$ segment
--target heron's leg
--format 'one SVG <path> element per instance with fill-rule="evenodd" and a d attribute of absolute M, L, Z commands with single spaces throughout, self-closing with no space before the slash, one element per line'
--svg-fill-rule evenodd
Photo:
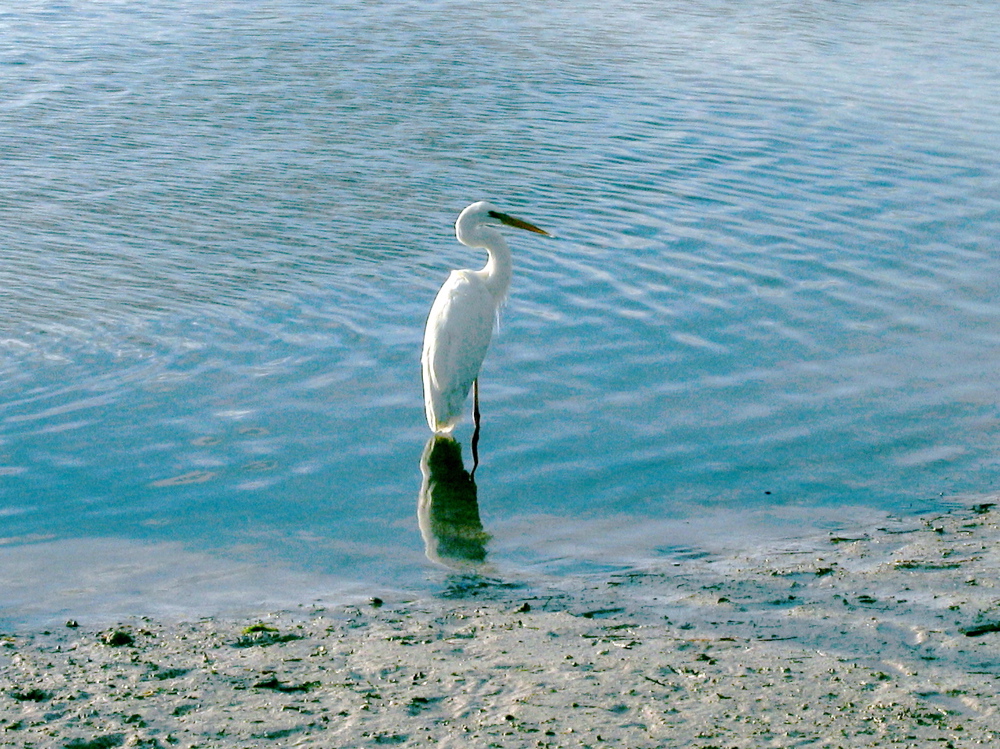
<path fill-rule="evenodd" d="M 473 409 L 474 421 L 475 426 L 471 444 L 473 457 L 473 468 L 471 473 L 472 479 L 479 464 L 478 449 L 478 445 L 480 433 L 481 417 L 479 403 L 479 394 L 478 377 L 473 381 L 473 387 L 474 405 Z"/>

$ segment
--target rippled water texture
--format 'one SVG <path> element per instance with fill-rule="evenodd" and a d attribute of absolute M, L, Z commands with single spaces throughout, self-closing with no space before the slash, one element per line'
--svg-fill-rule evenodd
<path fill-rule="evenodd" d="M 473 514 L 462 520 L 495 575 L 526 568 L 573 569 L 611 559 L 606 543 L 638 556 L 665 553 L 686 542 L 669 523 L 743 511 L 783 517 L 844 516 L 857 506 L 902 514 L 957 494 L 991 492 L 1000 473 L 997 362 L 1000 357 L 1000 12 L 989 3 L 891 2 L 390 3 L 65 1 L 24 3 L 0 13 L 0 531 L 6 560 L 56 555 L 70 567 L 85 548 L 181 549 L 210 558 L 389 585 L 423 583 L 454 546 L 429 532 L 444 515 L 427 510 L 432 489 L 464 497 L 465 485 L 431 475 L 417 364 L 424 316 L 448 269 L 481 265 L 485 259 L 455 242 L 451 224 L 465 204 L 484 197 L 556 234 L 556 240 L 516 234 L 514 289 L 481 377 L 484 424 Z M 24 581 L 8 566 L 8 592 Z"/>

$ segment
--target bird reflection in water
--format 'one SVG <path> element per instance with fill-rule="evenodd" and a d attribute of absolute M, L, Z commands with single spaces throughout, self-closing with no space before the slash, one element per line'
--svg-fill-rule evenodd
<path fill-rule="evenodd" d="M 435 435 L 427 442 L 421 460 L 421 472 L 423 477 L 418 504 L 418 520 L 428 559 L 455 569 L 470 570 L 480 567 L 486 560 L 486 546 L 491 537 L 484 530 L 480 518 L 475 480 L 464 467 L 459 443 L 449 436 Z"/>

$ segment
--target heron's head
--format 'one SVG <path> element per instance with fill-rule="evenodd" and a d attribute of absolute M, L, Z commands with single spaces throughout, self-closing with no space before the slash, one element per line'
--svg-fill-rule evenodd
<path fill-rule="evenodd" d="M 467 245 L 475 246 L 476 233 L 483 227 L 491 227 L 508 226 L 544 235 L 551 236 L 549 233 L 528 222 L 499 211 L 491 204 L 485 201 L 480 201 L 470 205 L 462 211 L 456 222 L 456 234 L 460 242 Z"/>

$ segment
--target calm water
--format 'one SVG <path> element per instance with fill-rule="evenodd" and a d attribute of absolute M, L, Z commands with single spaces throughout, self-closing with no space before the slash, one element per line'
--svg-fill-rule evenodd
<path fill-rule="evenodd" d="M 0 608 L 60 609 L 70 589 L 111 596 L 132 564 L 161 576 L 146 587 L 170 589 L 171 572 L 194 559 L 207 588 L 226 588 L 224 569 L 282 570 L 322 592 L 334 585 L 441 586 L 447 574 L 431 558 L 483 556 L 499 578 L 531 568 L 567 573 L 630 557 L 666 554 L 690 541 L 671 524 L 750 511 L 782 521 L 853 515 L 858 507 L 903 514 L 935 507 L 950 496 L 994 492 L 1000 473 L 1000 9 L 980 2 L 772 2 L 390 3 L 64 0 L 25 2 L 0 18 Z M 482 374 L 484 419 L 476 517 L 430 521 L 428 495 L 436 488 L 469 504 L 462 473 L 423 477 L 425 446 L 418 362 L 424 315 L 448 270 L 485 261 L 455 241 L 451 224 L 465 204 L 484 198 L 555 233 L 557 240 L 517 234 L 513 292 Z M 472 549 L 450 547 L 440 524 L 472 528 Z M 95 576 L 39 588 L 52 571 L 80 568 Z"/>

